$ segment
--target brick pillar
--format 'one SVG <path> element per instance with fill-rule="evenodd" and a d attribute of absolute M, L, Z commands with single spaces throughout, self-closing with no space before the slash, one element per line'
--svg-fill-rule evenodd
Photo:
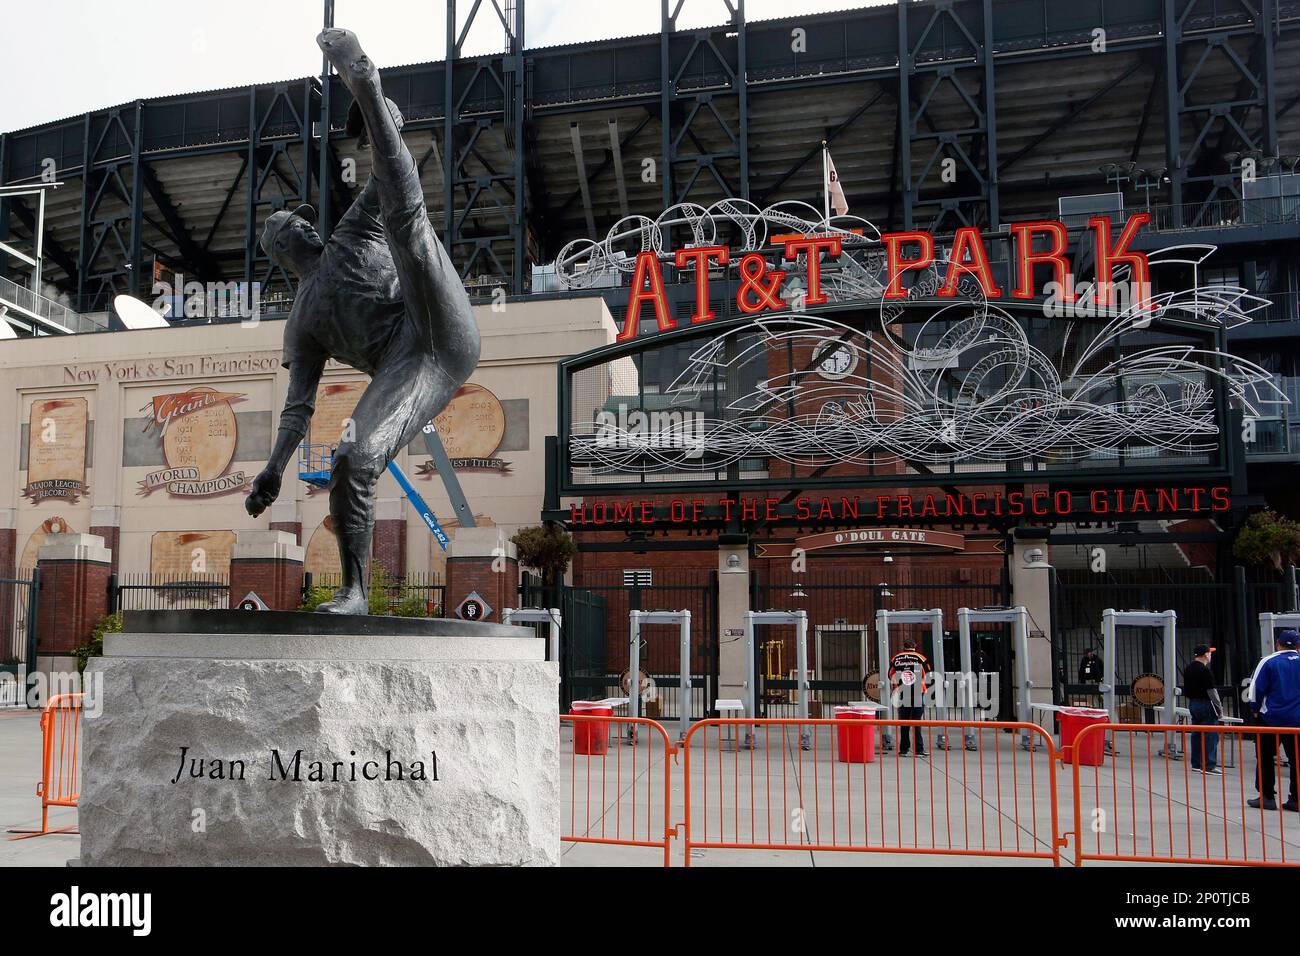
<path fill-rule="evenodd" d="M 377 561 L 390 579 L 404 580 L 406 572 L 406 499 L 381 499 L 376 502 L 375 512 L 376 518 L 372 538 L 372 561 Z"/>
<path fill-rule="evenodd" d="M 459 528 L 447 551 L 445 617 L 456 618 L 456 610 L 469 594 L 476 593 L 488 603 L 489 611 L 482 620 L 500 623 L 504 607 L 518 606 L 519 572 L 515 545 L 496 527 L 483 528 Z"/>
<path fill-rule="evenodd" d="M 305 544 L 302 538 L 301 502 L 294 500 L 288 501 L 278 500 L 272 504 L 269 515 L 269 528 L 273 531 L 282 531 L 292 534 L 296 543 Z"/>
<path fill-rule="evenodd" d="M 305 549 L 298 544 L 294 535 L 285 531 L 238 530 L 230 565 L 230 596 L 232 608 L 250 592 L 254 592 L 271 610 L 296 610 L 302 602 Z"/>
<path fill-rule="evenodd" d="M 38 551 L 38 565 L 41 575 L 37 629 L 37 658 L 71 658 L 71 651 L 88 640 L 94 626 L 108 610 L 108 585 L 113 557 L 101 536 L 77 533 L 63 533 L 49 536 Z M 51 662 L 51 666 L 62 667 L 68 662 Z"/>

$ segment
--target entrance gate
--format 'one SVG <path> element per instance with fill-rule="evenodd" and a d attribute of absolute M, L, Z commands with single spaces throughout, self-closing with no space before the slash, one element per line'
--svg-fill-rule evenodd
<path fill-rule="evenodd" d="M 1003 570 L 930 569 L 919 563 L 905 572 L 879 572 L 890 580 L 867 579 L 861 569 L 820 565 L 814 557 L 803 575 L 781 569 L 768 575 L 761 570 L 752 571 L 751 608 L 756 611 L 805 611 L 807 616 L 810 717 L 831 716 L 833 706 L 863 700 L 863 677 L 888 670 L 887 658 L 882 669 L 874 629 L 879 609 L 938 608 L 944 612 L 944 653 L 947 660 L 958 661 L 957 609 L 1007 605 L 1010 587 Z M 757 641 L 758 716 L 770 718 L 799 717 L 795 628 L 773 625 Z M 1010 650 L 989 664 L 996 665 L 1005 686 L 1012 686 Z M 939 656 L 926 646 L 923 650 L 932 658 Z"/>
<path fill-rule="evenodd" d="M 676 641 L 652 640 L 642 651 L 639 667 L 654 683 L 655 697 L 643 716 L 668 722 L 684 716 L 693 722 L 710 716 L 717 695 L 718 677 L 717 584 L 716 570 L 687 568 L 671 571 L 656 569 L 649 580 L 632 578 L 634 572 L 617 569 L 585 571 L 575 587 L 545 588 L 534 578 L 526 576 L 520 590 L 520 607 L 559 607 L 563 618 L 561 645 L 562 703 L 567 707 L 572 701 L 629 696 L 621 689 L 629 664 L 629 611 L 690 610 L 690 665 L 683 709 L 681 657 Z"/>

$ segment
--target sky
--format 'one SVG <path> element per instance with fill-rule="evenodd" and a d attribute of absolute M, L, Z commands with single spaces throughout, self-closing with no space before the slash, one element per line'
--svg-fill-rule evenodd
<path fill-rule="evenodd" d="M 4 64 L 0 103 L 0 131 L 11 131 L 138 99 L 246 85 L 320 73 L 321 59 L 313 40 L 324 15 L 322 0 L 0 0 L 0 63 Z M 356 32 L 370 56 L 383 67 L 445 58 L 446 11 L 441 0 L 335 0 L 335 23 Z M 528 0 L 524 39 L 529 48 L 639 34 L 659 33 L 660 0 Z M 745 0 L 749 21 L 873 5 L 892 0 Z M 502 30 L 489 1 L 484 0 L 465 52 L 496 52 L 503 48 Z M 680 24 L 688 27 L 725 22 L 724 0 L 686 0 Z M 473 0 L 459 0 L 461 23 Z"/>

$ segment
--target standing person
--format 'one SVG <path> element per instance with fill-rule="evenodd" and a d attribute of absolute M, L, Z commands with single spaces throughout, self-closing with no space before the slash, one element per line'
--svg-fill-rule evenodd
<path fill-rule="evenodd" d="M 932 669 L 926 657 L 916 650 L 915 643 L 909 640 L 903 642 L 903 650 L 892 657 L 888 673 L 895 708 L 901 720 L 918 720 L 923 719 L 926 684 L 931 681 Z M 911 727 L 905 725 L 901 728 L 899 752 L 900 756 L 908 755 L 911 743 Z M 921 728 L 916 728 L 916 757 L 926 756 Z"/>
<path fill-rule="evenodd" d="M 1187 699 L 1193 725 L 1204 726 L 1217 725 L 1222 715 L 1222 706 L 1210 666 L 1212 656 L 1216 649 L 1202 643 L 1193 648 L 1194 659 L 1184 670 L 1182 686 L 1184 695 Z M 1189 737 L 1190 764 L 1193 771 L 1222 776 L 1222 771 L 1217 768 L 1217 757 L 1220 734 L 1193 731 Z"/>
<path fill-rule="evenodd" d="M 1289 797 L 1283 805 L 1284 811 L 1299 812 L 1297 784 L 1297 750 L 1295 734 L 1270 734 L 1268 728 L 1300 728 L 1300 652 L 1300 632 L 1286 629 L 1275 638 L 1275 652 L 1262 660 L 1255 670 L 1249 689 L 1250 704 L 1263 726 L 1257 736 L 1258 748 L 1258 767 L 1257 778 L 1260 797 L 1246 801 L 1251 808 L 1276 809 L 1275 768 L 1279 739 L 1289 761 Z"/>
<path fill-rule="evenodd" d="M 1103 663 L 1093 648 L 1088 648 L 1080 662 L 1078 672 L 1078 684 L 1096 684 L 1101 682 L 1103 675 Z"/>

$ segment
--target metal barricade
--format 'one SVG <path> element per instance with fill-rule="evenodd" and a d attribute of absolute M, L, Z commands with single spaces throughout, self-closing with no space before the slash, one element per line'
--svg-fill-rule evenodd
<path fill-rule="evenodd" d="M 670 849 L 675 830 L 671 821 L 671 770 L 677 751 L 664 727 L 652 719 L 596 716 L 560 715 L 562 729 L 566 724 L 573 730 L 569 741 L 561 740 L 561 781 L 563 800 L 560 839 L 565 842 L 663 849 L 663 866 L 670 866 Z M 645 734 L 629 733 L 639 726 L 645 729 Z"/>
<path fill-rule="evenodd" d="M 1084 727 L 1072 743 L 1075 752 L 1100 749 L 1087 743 L 1092 735 L 1106 735 L 1117 756 L 1107 753 L 1096 765 L 1075 764 L 1072 772 L 1074 865 L 1080 866 L 1085 860 L 1213 865 L 1300 866 L 1300 815 L 1283 809 L 1283 797 L 1298 798 L 1282 775 L 1293 771 L 1300 728 L 1219 725 L 1202 727 L 1182 724 L 1107 724 Z M 1177 738 L 1176 754 L 1209 758 L 1208 734 L 1217 734 L 1220 759 L 1231 754 L 1234 766 L 1223 774 L 1206 774 L 1193 769 L 1190 759 L 1167 759 L 1160 756 L 1167 735 Z M 1262 756 L 1272 765 L 1277 808 L 1250 807 L 1247 802 L 1258 797 Z M 1291 770 L 1282 764 L 1281 755 L 1290 746 Z"/>
<path fill-rule="evenodd" d="M 689 866 L 693 849 L 746 849 L 1036 858 L 1060 865 L 1055 749 L 1048 734 L 1038 725 L 1019 722 L 982 722 L 973 730 L 973 749 L 935 749 L 936 742 L 964 725 L 957 721 L 744 719 L 713 719 L 696 723 L 681 746 L 685 753 L 684 851 Z M 900 739 L 908 731 L 910 754 L 875 747 L 877 734 L 890 733 Z M 1023 734 L 1043 739 L 1042 751 L 1020 750 L 1016 738 Z M 925 744 L 926 757 L 914 756 L 917 741 Z"/>
<path fill-rule="evenodd" d="M 78 833 L 76 826 L 50 829 L 48 819 L 50 806 L 76 808 L 79 797 L 79 732 L 84 693 L 71 693 L 52 696 L 41 713 L 40 724 L 42 735 L 42 779 L 37 785 L 37 794 L 41 799 L 41 829 L 36 831 L 14 829 L 8 832 L 18 835 L 9 838 L 14 840 L 55 833 Z"/>

